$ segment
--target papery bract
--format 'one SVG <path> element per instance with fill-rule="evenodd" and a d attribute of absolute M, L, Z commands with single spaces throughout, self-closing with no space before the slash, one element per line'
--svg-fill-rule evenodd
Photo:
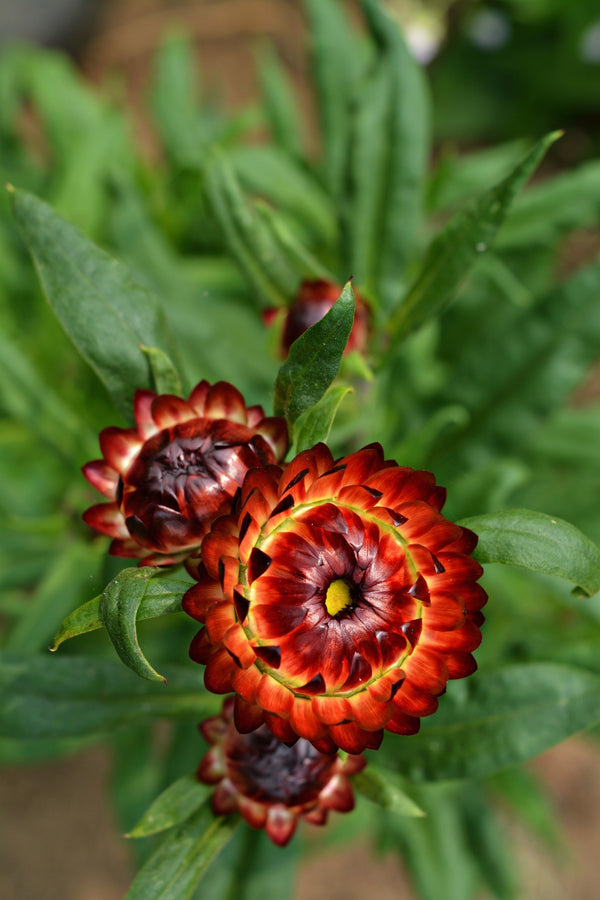
<path fill-rule="evenodd" d="M 200 763 L 197 776 L 203 782 L 216 785 L 212 798 L 213 811 L 219 816 L 239 811 L 248 824 L 255 828 L 264 828 L 273 842 L 280 846 L 286 845 L 293 835 L 301 817 L 317 826 L 325 824 L 330 810 L 348 812 L 354 808 L 354 797 L 348 777 L 364 769 L 365 761 L 361 756 L 348 756 L 344 761 L 336 754 L 322 754 L 308 741 L 301 739 L 289 746 L 278 740 L 265 725 L 250 733 L 240 733 L 233 720 L 233 697 L 224 702 L 222 713 L 201 723 L 200 730 L 211 747 Z"/>
<path fill-rule="evenodd" d="M 283 457 L 288 442 L 285 420 L 266 417 L 260 406 L 247 407 L 239 391 L 227 382 L 209 383 L 202 380 L 193 390 L 187 400 L 171 394 L 158 395 L 148 390 L 137 390 L 134 399 L 135 428 L 106 427 L 99 435 L 103 459 L 90 462 L 83 467 L 83 474 L 110 502 L 89 507 L 82 517 L 94 529 L 113 538 L 109 551 L 115 556 L 141 558 L 148 565 L 164 565 L 180 561 L 199 547 L 214 518 L 228 511 L 233 497 L 249 468 L 274 463 Z"/>
<path fill-rule="evenodd" d="M 325 753 L 340 748 L 354 754 L 380 745 L 384 729 L 405 735 L 417 732 L 421 717 L 433 713 L 449 679 L 467 676 L 477 668 L 471 653 L 479 645 L 485 592 L 477 583 L 483 569 L 470 555 L 478 540 L 473 533 L 445 519 L 440 512 L 446 496 L 433 475 L 385 461 L 380 445 L 371 445 L 336 462 L 323 443 L 298 455 L 283 471 L 275 466 L 248 472 L 233 514 L 218 519 L 202 544 L 202 563 L 187 562 L 197 582 L 184 594 L 183 609 L 206 626 L 191 643 L 191 657 L 206 666 L 205 685 L 214 692 L 236 691 L 235 720 L 240 731 L 249 731 L 265 722 L 281 741 L 305 738 Z"/>

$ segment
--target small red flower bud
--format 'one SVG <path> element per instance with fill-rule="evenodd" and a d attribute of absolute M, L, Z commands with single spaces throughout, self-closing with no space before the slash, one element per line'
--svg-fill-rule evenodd
<path fill-rule="evenodd" d="M 310 327 L 323 318 L 342 293 L 342 288 L 333 282 L 325 280 L 306 280 L 300 286 L 297 297 L 287 313 L 284 320 L 281 341 L 282 356 L 287 356 L 292 343 Z M 353 350 L 364 351 L 367 343 L 369 322 L 369 308 L 359 293 L 354 290 L 355 302 L 355 313 L 354 322 L 345 352 L 345 354 Z"/>
<path fill-rule="evenodd" d="M 292 747 L 280 742 L 265 725 L 250 733 L 240 733 L 233 721 L 234 698 L 228 698 L 224 703 L 221 714 L 202 723 L 199 728 L 211 747 L 201 761 L 198 771 L 198 780 L 215 786 L 211 804 L 216 815 L 225 815 L 238 811 L 252 828 L 264 828 L 273 842 L 280 846 L 287 844 L 293 835 L 301 817 L 314 824 L 325 824 L 330 810 L 345 812 L 354 809 L 354 797 L 348 777 L 362 770 L 366 761 L 360 756 L 350 756 L 343 760 L 338 755 L 321 753 L 308 741 L 300 739 Z"/>
<path fill-rule="evenodd" d="M 230 384 L 222 381 L 211 386 L 203 380 L 194 389 L 187 400 L 168 394 L 157 395 L 149 390 L 137 390 L 134 399 L 135 427 L 126 429 L 114 427 L 105 428 L 99 435 L 103 459 L 90 462 L 83 467 L 83 475 L 111 502 L 93 505 L 82 515 L 86 523 L 96 530 L 113 538 L 109 551 L 115 556 L 140 558 L 148 565 L 164 565 L 180 561 L 198 549 L 213 520 L 229 510 L 232 499 L 249 468 L 273 463 L 282 459 L 286 449 L 287 435 L 284 419 L 266 418 L 261 407 L 246 407 L 242 395 Z"/>

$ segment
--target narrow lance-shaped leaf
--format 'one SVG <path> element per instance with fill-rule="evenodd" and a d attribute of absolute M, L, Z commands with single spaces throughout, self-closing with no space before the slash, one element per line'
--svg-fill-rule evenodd
<path fill-rule="evenodd" d="M 59 394 L 55 393 L 41 371 L 36 370 L 15 344 L 5 336 L 0 334 L 0 357 L 2 361 L 2 379 L 0 385 L 0 398 L 3 409 L 15 418 L 27 424 L 39 438 L 48 443 L 64 458 L 71 462 L 76 453 L 80 452 L 83 446 L 90 446 L 90 452 L 95 445 L 96 437 Z M 43 396 L 44 402 L 39 402 Z"/>
<path fill-rule="evenodd" d="M 194 775 L 186 775 L 169 785 L 153 802 L 127 836 L 131 838 L 140 838 L 161 832 L 181 823 L 190 817 L 205 801 L 211 788 L 201 783 Z"/>
<path fill-rule="evenodd" d="M 406 45 L 399 28 L 387 14 L 378 0 L 361 0 L 370 33 L 375 41 L 374 67 L 357 100 L 351 149 L 351 190 L 348 207 L 347 228 L 350 239 L 349 265 L 358 282 L 378 297 L 385 310 L 397 305 L 404 290 L 407 266 L 412 262 L 421 237 L 424 191 L 429 145 L 429 101 L 423 72 Z"/>
<path fill-rule="evenodd" d="M 318 402 L 298 419 L 295 432 L 295 453 L 300 452 L 313 446 L 320 441 L 327 441 L 334 419 L 343 400 L 354 389 L 346 385 L 332 385 Z"/>
<path fill-rule="evenodd" d="M 399 341 L 428 320 L 439 315 L 448 304 L 480 254 L 489 249 L 516 195 L 540 162 L 550 145 L 560 137 L 561 132 L 553 132 L 539 141 L 524 159 L 503 181 L 486 193 L 473 205 L 455 215 L 431 244 L 425 256 L 420 272 L 399 309 L 390 319 L 389 330 L 394 341 Z"/>
<path fill-rule="evenodd" d="M 512 509 L 463 519 L 460 524 L 472 530 L 480 537 L 474 554 L 481 563 L 501 563 L 559 577 L 576 584 L 576 590 L 590 596 L 600 590 L 600 548 L 573 525 L 561 519 L 527 509 Z"/>
<path fill-rule="evenodd" d="M 402 781 L 396 773 L 369 764 L 366 769 L 352 777 L 352 784 L 355 789 L 373 803 L 378 806 L 404 816 L 421 817 L 426 813 L 405 793 Z"/>
<path fill-rule="evenodd" d="M 97 575 L 101 559 L 101 544 L 76 541 L 65 546 L 63 550 L 55 555 L 51 564 L 29 600 L 27 612 L 9 633 L 4 645 L 7 650 L 26 650 L 30 653 L 47 648 L 50 639 L 59 622 L 77 603 L 89 584 L 90 580 Z"/>
<path fill-rule="evenodd" d="M 158 394 L 164 393 L 173 394 L 180 396 L 183 392 L 180 375 L 169 356 L 157 347 L 148 347 L 142 345 L 141 349 L 149 360 L 152 372 L 154 388 Z"/>
<path fill-rule="evenodd" d="M 258 214 L 268 222 L 274 236 L 289 259 L 303 275 L 313 278 L 335 281 L 335 275 L 324 266 L 322 262 L 313 255 L 293 233 L 281 216 L 265 203 L 257 202 L 256 207 Z"/>
<path fill-rule="evenodd" d="M 302 156 L 302 146 L 300 124 L 297 113 L 298 103 L 294 92 L 274 50 L 269 44 L 261 47 L 258 56 L 258 68 L 262 90 L 269 126 L 276 141 L 293 156 Z"/>
<path fill-rule="evenodd" d="M 165 580 L 155 577 L 147 582 L 144 595 L 137 610 L 136 621 L 154 618 L 164 615 L 181 611 L 181 598 L 190 585 L 187 581 Z M 68 616 L 64 620 L 55 636 L 51 650 L 55 651 L 64 641 L 104 627 L 104 623 L 101 611 L 102 595 L 99 595 L 76 609 Z"/>
<path fill-rule="evenodd" d="M 76 656 L 52 657 L 47 654 L 36 656 L 5 652 L 0 655 L 0 736 L 16 739 L 79 737 L 107 732 L 123 725 L 131 725 L 156 719 L 185 717 L 199 720 L 216 713 L 220 702 L 216 696 L 208 693 L 203 689 L 201 672 L 190 666 L 165 666 L 168 687 L 138 678 L 118 661 Z"/>
<path fill-rule="evenodd" d="M 284 847 L 277 846 L 268 837 L 263 829 L 254 829 L 242 825 L 219 858 L 218 865 L 210 869 L 203 878 L 199 891 L 194 897 L 225 898 L 239 900 L 292 900 L 296 895 L 296 871 L 300 854 L 299 842 L 294 840 Z"/>
<path fill-rule="evenodd" d="M 65 330 L 83 357 L 103 381 L 117 407 L 127 419 L 131 417 L 131 400 L 136 389 L 151 387 L 150 368 L 140 345 L 156 346 L 174 356 L 166 320 L 158 301 L 152 294 L 134 282 L 127 268 L 83 236 L 79 230 L 56 214 L 47 204 L 30 194 L 10 188 L 12 210 L 37 269 L 46 297 Z"/>
<path fill-rule="evenodd" d="M 318 108 L 322 135 L 323 155 L 323 179 L 337 202 L 342 198 L 347 168 L 351 131 L 352 101 L 360 76 L 361 68 L 359 39 L 353 32 L 348 19 L 338 0 L 305 0 L 310 26 Z"/>
<path fill-rule="evenodd" d="M 435 781 L 483 777 L 526 761 L 568 737 L 600 722 L 600 678 L 591 672 L 550 662 L 505 666 L 502 670 L 483 672 L 463 682 L 452 683 L 435 716 L 423 722 L 420 733 L 407 740 L 391 740 L 384 748 L 386 763 L 412 781 Z"/>
<path fill-rule="evenodd" d="M 191 897 L 198 882 L 217 854 L 232 836 L 239 820 L 233 817 L 215 817 L 208 804 L 204 805 L 179 827 L 169 833 L 141 869 L 126 896 L 125 900 L 186 900 Z"/>
<path fill-rule="evenodd" d="M 354 298 L 350 282 L 344 288 L 340 297 L 324 317 L 301 335 L 291 346 L 288 357 L 279 370 L 275 383 L 274 407 L 276 415 L 286 416 L 291 433 L 297 419 L 319 401 L 336 376 L 352 328 L 354 317 Z"/>
<path fill-rule="evenodd" d="M 271 205 L 280 215 L 285 214 L 289 223 L 313 246 L 319 247 L 321 254 L 332 255 L 328 248 L 333 249 L 339 239 L 337 218 L 339 211 L 329 195 L 311 172 L 300 162 L 289 156 L 284 150 L 273 144 L 240 145 L 227 151 L 227 158 L 243 190 L 251 197 Z M 288 276 L 284 268 L 284 286 L 287 287 Z M 251 236 L 256 240 L 260 235 Z"/>
<path fill-rule="evenodd" d="M 100 603 L 100 615 L 116 651 L 123 662 L 141 677 L 154 681 L 167 681 L 149 663 L 142 652 L 137 638 L 136 623 L 138 610 L 147 588 L 148 581 L 161 571 L 156 567 L 125 568 L 105 588 Z"/>
<path fill-rule="evenodd" d="M 201 157 L 204 142 L 198 105 L 198 82 L 199 74 L 194 64 L 192 40 L 188 37 L 174 34 L 165 39 L 159 48 L 156 57 L 154 82 L 152 86 L 151 101 L 153 114 L 159 129 L 161 139 L 169 155 L 180 165 L 193 165 L 198 163 Z"/>
<path fill-rule="evenodd" d="M 289 265 L 266 221 L 260 217 L 252 204 L 244 194 L 231 166 L 222 155 L 214 151 L 205 169 L 205 188 L 208 201 L 221 228 L 229 250 L 256 292 L 258 301 L 261 305 L 278 307 L 286 305 L 286 298 L 292 294 L 298 280 L 298 275 Z"/>

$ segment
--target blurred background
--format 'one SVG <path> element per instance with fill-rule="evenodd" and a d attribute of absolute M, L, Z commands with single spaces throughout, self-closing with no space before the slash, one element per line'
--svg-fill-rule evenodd
<path fill-rule="evenodd" d="M 433 98 L 433 122 L 436 158 L 462 150 L 496 148 L 479 156 L 480 165 L 495 173 L 497 148 L 561 127 L 566 136 L 554 146 L 539 176 L 596 158 L 600 147 L 600 6 L 597 0 L 513 0 L 503 2 L 390 0 L 385 4 L 403 28 L 414 54 L 426 70 Z M 251 111 L 260 89 L 256 60 L 256 45 L 273 41 L 297 90 L 305 124 L 304 144 L 316 151 L 318 139 L 308 74 L 309 52 L 306 20 L 300 0 L 21 0 L 2 0 L 0 7 L 0 104 L 7 88 L 2 60 L 18 42 L 27 42 L 65 53 L 86 81 L 98 87 L 114 106 L 127 109 L 135 144 L 150 168 L 162 156 L 149 113 L 150 86 L 156 73 L 157 54 L 167 35 L 186 34 L 191 38 L 204 98 L 221 107 Z M 111 764 L 109 752 L 97 746 L 56 762 L 4 767 L 0 782 L 3 815 L 0 851 L 0 895 L 28 900 L 109 900 L 122 897 L 132 877 L 133 865 L 106 798 Z M 550 805 L 556 812 L 569 849 L 554 857 L 506 816 L 526 884 L 525 900 L 548 900 L 564 896 L 587 900 L 598 897 L 597 837 L 600 832 L 600 753 L 578 737 L 545 754 L 531 767 L 543 777 Z M 303 866 L 297 900 L 353 900 L 367 894 L 379 900 L 412 896 L 397 860 L 370 857 L 365 840 L 350 848 L 332 849 Z M 594 225 L 578 230 L 562 248 L 561 264 L 566 272 L 593 258 L 600 248 L 600 229 Z M 36 122 L 25 110 L 21 123 L 23 138 L 36 144 Z M 598 378 L 592 375 L 580 398 L 598 395 Z M 56 104 L 75 102 L 67 94 L 54 97 Z M 85 223 L 90 210 L 81 210 L 81 222 Z M 0 146 L 1 161 L 11 148 Z M 259 122 L 254 137 L 261 139 Z"/>

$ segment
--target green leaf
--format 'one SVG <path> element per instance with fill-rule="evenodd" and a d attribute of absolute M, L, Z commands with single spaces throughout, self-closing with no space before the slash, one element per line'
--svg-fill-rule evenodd
<path fill-rule="evenodd" d="M 554 853 L 560 852 L 562 839 L 559 826 L 554 814 L 551 801 L 546 791 L 545 785 L 531 772 L 524 767 L 508 769 L 498 773 L 488 783 L 494 793 L 499 794 L 501 799 L 521 821 L 529 829 L 546 844 L 547 848 Z"/>
<path fill-rule="evenodd" d="M 54 559 L 31 597 L 24 601 L 26 612 L 9 634 L 5 643 L 5 649 L 14 651 L 21 650 L 31 653 L 46 648 L 61 620 L 79 600 L 93 578 L 97 575 L 104 552 L 99 543 L 74 542 L 67 545 Z"/>
<path fill-rule="evenodd" d="M 155 726 L 151 723 L 144 723 L 118 730 L 111 734 L 111 740 L 113 760 L 111 769 L 109 787 L 109 799 L 117 817 L 119 830 L 125 834 L 149 806 L 162 788 L 162 754 L 155 737 Z M 130 846 L 138 868 L 149 854 L 143 844 L 135 843 Z"/>
<path fill-rule="evenodd" d="M 233 168 L 229 162 L 221 153 L 214 151 L 205 169 L 205 184 L 206 194 L 213 213 L 221 228 L 228 249 L 246 276 L 256 293 L 257 300 L 264 306 L 285 306 L 288 297 L 292 295 L 298 282 L 298 275 L 289 265 L 286 257 L 282 252 L 267 223 L 257 212 L 253 205 L 243 193 Z"/>
<path fill-rule="evenodd" d="M 300 157 L 302 153 L 302 145 L 300 123 L 297 113 L 298 106 L 297 99 L 287 76 L 272 45 L 266 44 L 261 47 L 258 56 L 258 66 L 261 88 L 268 121 L 273 137 L 290 155 Z"/>
<path fill-rule="evenodd" d="M 303 276 L 318 279 L 323 279 L 335 282 L 335 275 L 324 266 L 320 260 L 315 257 L 293 233 L 281 216 L 276 213 L 272 208 L 261 202 L 257 202 L 256 209 L 260 216 L 267 221 L 273 233 L 281 248 L 290 261 Z"/>
<path fill-rule="evenodd" d="M 347 221 L 350 244 L 349 264 L 358 284 L 375 294 L 386 309 L 398 304 L 403 291 L 407 268 L 412 261 L 421 238 L 424 186 L 429 150 L 429 103 L 423 71 L 406 45 L 399 28 L 387 14 L 378 0 L 362 0 L 362 6 L 369 29 L 376 42 L 375 67 L 362 88 L 354 118 L 354 129 L 351 147 L 351 193 Z"/>
<path fill-rule="evenodd" d="M 471 859 L 475 861 L 482 878 L 491 895 L 498 900 L 518 900 L 516 867 L 514 863 L 514 852 L 512 847 L 508 846 L 503 825 L 497 818 L 489 800 L 477 785 L 467 784 L 461 794 L 462 819 Z"/>
<path fill-rule="evenodd" d="M 195 165 L 200 161 L 206 136 L 201 126 L 198 108 L 197 86 L 199 74 L 194 64 L 194 47 L 188 35 L 171 34 L 162 42 L 157 54 L 151 96 L 152 110 L 167 152 L 179 165 Z"/>
<path fill-rule="evenodd" d="M 148 662 L 139 645 L 136 628 L 137 615 L 140 604 L 145 594 L 149 581 L 162 571 L 157 567 L 125 568 L 109 583 L 102 594 L 99 611 L 102 621 L 119 656 L 124 663 L 141 677 L 153 681 L 167 681 Z"/>
<path fill-rule="evenodd" d="M 346 385 L 332 385 L 315 405 L 302 414 L 297 421 L 295 431 L 295 449 L 296 453 L 309 448 L 322 441 L 326 443 L 339 407 L 346 396 L 353 392 L 353 388 Z"/>
<path fill-rule="evenodd" d="M 0 384 L 0 401 L 4 410 L 27 425 L 36 435 L 55 449 L 63 459 L 67 459 L 72 463 L 73 457 L 84 447 L 90 447 L 90 453 L 95 445 L 95 437 L 87 426 L 54 390 L 40 371 L 35 369 L 31 363 L 21 352 L 16 344 L 0 333 L 0 357 L 2 361 L 2 378 Z"/>
<path fill-rule="evenodd" d="M 600 590 L 600 549 L 574 526 L 563 520 L 530 510 L 514 509 L 463 519 L 460 524 L 474 531 L 480 538 L 474 555 L 483 564 L 496 562 L 559 577 L 574 583 L 580 591 L 589 596 Z"/>
<path fill-rule="evenodd" d="M 522 140 L 511 141 L 468 152 L 459 152 L 454 146 L 442 145 L 439 159 L 431 177 L 428 194 L 429 208 L 433 213 L 454 211 L 461 206 L 475 198 L 492 184 L 504 177 L 527 152 L 529 142 Z"/>
<path fill-rule="evenodd" d="M 600 312 L 597 301 L 600 288 L 600 260 L 585 267 L 538 299 L 533 308 L 523 309 L 512 304 L 487 281 L 481 282 L 482 268 L 477 279 L 472 279 L 470 292 L 444 319 L 444 339 L 438 348 L 444 363 L 453 374 L 438 391 L 446 402 L 463 402 L 470 414 L 470 420 L 462 430 L 446 436 L 436 450 L 451 464 L 453 472 L 459 475 L 476 467 L 492 453 L 497 457 L 519 454 L 522 460 L 529 449 L 526 445 L 537 438 L 548 415 L 567 402 L 570 395 L 580 384 L 597 358 L 600 339 Z M 570 507 L 551 490 L 546 492 L 540 508 L 547 510 L 561 509 L 565 518 L 571 518 Z M 534 470 L 538 467 L 538 459 L 527 459 Z M 560 479 L 556 479 L 555 492 L 562 487 Z M 467 332 L 471 340 L 463 340 Z"/>
<path fill-rule="evenodd" d="M 10 188 L 13 212 L 36 266 L 45 294 L 62 325 L 81 354 L 106 386 L 116 406 L 126 418 L 131 419 L 131 399 L 136 388 L 151 387 L 149 365 L 140 345 L 156 346 L 173 355 L 164 314 L 156 298 L 133 281 L 126 267 L 88 240 L 72 225 L 60 217 L 46 204 L 32 195 Z"/>
<path fill-rule="evenodd" d="M 157 797 L 127 836 L 131 838 L 140 838 L 161 832 L 179 824 L 190 817 L 205 801 L 211 788 L 201 783 L 194 775 L 186 775 L 174 782 Z"/>
<path fill-rule="evenodd" d="M 425 812 L 405 793 L 403 780 L 394 772 L 377 767 L 370 763 L 367 769 L 360 772 L 352 777 L 352 784 L 355 789 L 373 803 L 378 806 L 403 816 L 420 817 L 424 816 Z"/>
<path fill-rule="evenodd" d="M 533 186 L 517 200 L 498 240 L 498 247 L 504 248 L 509 247 L 518 248 L 535 243 L 544 244 L 554 241 L 562 235 L 576 229 L 597 223 L 600 206 L 600 162 L 595 160 L 580 166 L 574 170 L 558 174 L 538 185 Z"/>
<path fill-rule="evenodd" d="M 432 317 L 437 317 L 448 304 L 480 254 L 489 249 L 516 195 L 540 162 L 550 145 L 560 137 L 561 132 L 553 132 L 542 139 L 507 177 L 495 187 L 483 194 L 476 203 L 455 215 L 431 244 L 425 256 L 420 272 L 399 309 L 391 318 L 389 326 L 394 341 L 401 340 Z"/>
<path fill-rule="evenodd" d="M 275 383 L 274 407 L 276 415 L 286 416 L 291 433 L 298 418 L 318 402 L 336 376 L 354 321 L 354 297 L 349 281 L 340 297 L 324 317 L 305 332 L 292 344 L 288 357 L 279 370 Z"/>
<path fill-rule="evenodd" d="M 179 373 L 168 355 L 158 348 L 154 347 L 148 347 L 142 345 L 141 349 L 148 359 L 150 363 L 155 391 L 160 394 L 165 393 L 181 396 L 183 392 Z"/>
<path fill-rule="evenodd" d="M 315 84 L 322 138 L 323 156 L 323 178 L 336 201 L 342 200 L 351 137 L 352 105 L 355 93 L 361 77 L 362 65 L 359 41 L 342 6 L 335 0 L 305 0 L 310 26 Z"/>
<path fill-rule="evenodd" d="M 217 866 L 210 868 L 193 899 L 218 898 L 225 900 L 291 900 L 296 894 L 296 871 L 299 853 L 299 842 L 294 840 L 284 847 L 278 847 L 268 838 L 264 830 L 255 830 L 243 823 L 224 850 Z"/>
<path fill-rule="evenodd" d="M 42 140 L 47 141 L 48 149 L 37 163 L 48 168 L 43 191 L 56 210 L 90 234 L 94 233 L 102 223 L 110 201 L 107 182 L 118 166 L 120 173 L 133 171 L 134 155 L 128 126 L 123 115 L 109 108 L 97 90 L 85 81 L 72 60 L 57 52 L 41 52 L 33 46 L 17 48 L 16 53 L 21 59 L 22 82 L 20 86 L 20 102 L 25 97 L 34 109 Z"/>
<path fill-rule="evenodd" d="M 450 684 L 435 716 L 430 720 L 424 720 L 420 733 L 407 739 L 389 740 L 384 749 L 387 763 L 411 781 L 436 781 L 465 778 L 479 778 L 526 761 L 568 737 L 600 722 L 600 678 L 592 673 L 565 665 L 549 663 L 533 663 L 507 666 L 497 671 L 483 672 L 467 680 Z"/>
<path fill-rule="evenodd" d="M 102 733 L 121 726 L 165 718 L 185 717 L 199 720 L 215 713 L 218 701 L 216 697 L 205 692 L 202 685 L 202 673 L 199 667 L 167 666 L 168 687 L 139 679 L 117 662 L 87 657 L 67 656 L 63 657 L 35 656 L 7 652 L 0 655 L 0 735 L 17 739 L 77 737 Z"/>
<path fill-rule="evenodd" d="M 182 825 L 169 833 L 141 869 L 127 894 L 125 900 L 189 900 L 196 885 L 214 858 L 231 837 L 238 823 L 236 818 L 215 817 L 206 803 Z"/>
<path fill-rule="evenodd" d="M 310 171 L 275 145 L 240 145 L 228 151 L 227 157 L 243 189 L 252 197 L 271 204 L 278 213 L 287 213 L 287 221 L 323 252 L 326 247 L 334 248 L 339 240 L 337 211 L 329 196 Z"/>
<path fill-rule="evenodd" d="M 407 869 L 414 884 L 415 896 L 425 900 L 471 900 L 476 893 L 477 881 L 474 862 L 467 843 L 463 825 L 459 791 L 462 786 L 450 785 L 427 785 L 417 787 L 416 793 L 426 815 L 418 819 L 381 813 L 376 820 L 376 826 L 380 831 L 380 848 L 397 853 Z"/>
<path fill-rule="evenodd" d="M 190 586 L 190 582 L 173 580 L 163 580 L 156 577 L 147 582 L 143 597 L 137 610 L 136 621 L 154 618 L 164 615 L 181 611 L 181 600 L 184 593 Z M 101 612 L 102 594 L 80 606 L 65 618 L 55 636 L 51 650 L 56 651 L 63 642 L 74 637 L 102 628 L 104 624 Z"/>

